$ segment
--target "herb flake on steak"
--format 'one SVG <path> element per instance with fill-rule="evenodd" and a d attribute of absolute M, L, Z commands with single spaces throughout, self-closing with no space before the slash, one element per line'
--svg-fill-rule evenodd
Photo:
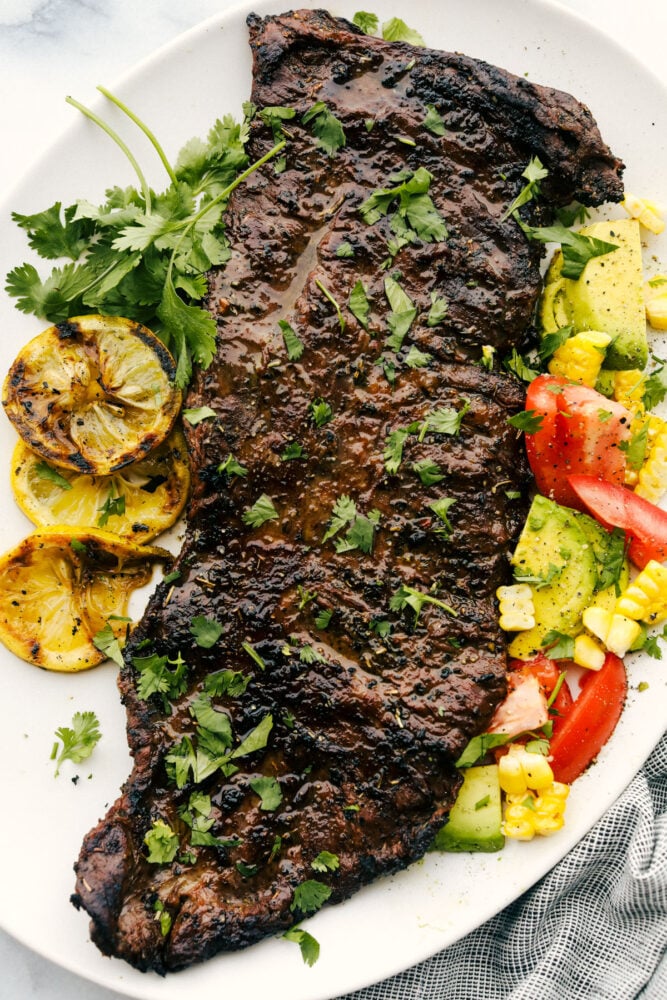
<path fill-rule="evenodd" d="M 506 418 L 523 408 L 523 388 L 512 375 L 480 365 L 485 345 L 504 355 L 525 336 L 539 291 L 540 251 L 503 212 L 522 185 L 521 173 L 534 155 L 550 170 L 539 203 L 523 210 L 530 221 L 548 221 L 555 207 L 577 198 L 588 205 L 621 198 L 621 164 L 606 148 L 589 112 L 574 99 L 470 58 L 371 38 L 320 10 L 249 19 L 254 66 L 250 155 L 258 159 L 273 143 L 270 108 L 295 109 L 280 121 L 289 136 L 282 172 L 270 162 L 233 194 L 225 217 L 232 259 L 210 277 L 209 308 L 219 324 L 218 348 L 211 368 L 197 373 L 186 406 L 211 408 L 216 416 L 187 429 L 195 482 L 176 582 L 159 585 L 126 650 L 120 681 L 134 766 L 120 797 L 82 844 L 73 902 L 90 913 L 92 938 L 102 951 L 163 974 L 287 929 L 323 901 L 338 902 L 372 879 L 404 867 L 424 854 L 453 802 L 461 780 L 454 763 L 470 738 L 483 731 L 505 691 L 505 648 L 496 613 L 494 591 L 509 575 L 508 555 L 521 524 L 528 481 L 522 445 Z M 424 128 L 430 107 L 445 128 Z"/>

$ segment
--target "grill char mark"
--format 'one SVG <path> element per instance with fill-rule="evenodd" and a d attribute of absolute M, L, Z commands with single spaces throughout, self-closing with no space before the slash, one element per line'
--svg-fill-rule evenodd
<path fill-rule="evenodd" d="M 505 690 L 505 656 L 492 596 L 507 574 L 507 557 L 525 506 L 505 494 L 528 484 L 522 449 L 505 418 L 523 406 L 523 391 L 511 376 L 478 367 L 482 344 L 491 344 L 503 355 L 525 335 L 539 288 L 539 252 L 503 214 L 530 156 L 538 155 L 551 170 L 541 213 L 576 197 L 588 203 L 621 197 L 620 164 L 604 145 L 589 112 L 573 99 L 466 57 L 381 42 L 320 11 L 304 11 L 273 18 L 248 18 L 254 59 L 253 102 L 295 107 L 285 172 L 275 175 L 271 164 L 234 193 L 226 216 L 233 257 L 225 269 L 211 274 L 209 306 L 219 325 L 219 345 L 212 367 L 196 375 L 187 406 L 211 405 L 218 416 L 189 430 L 195 485 L 175 589 L 160 584 L 131 640 L 120 682 L 135 765 L 119 799 L 86 839 L 78 860 L 75 904 L 89 911 L 95 944 L 141 969 L 174 970 L 283 930 L 298 918 L 290 909 L 296 885 L 313 876 L 329 885 L 336 903 L 376 876 L 400 869 L 423 854 L 450 807 L 461 781 L 453 764 L 468 739 L 483 730 Z M 180 738 L 197 732 L 190 710 L 211 671 L 240 668 L 253 678 L 244 696 L 213 699 L 229 716 L 238 742 L 270 712 L 275 722 L 267 749 L 238 760 L 239 772 L 203 782 L 212 799 L 215 837 L 243 837 L 237 849 L 197 848 L 195 863 L 148 864 L 142 839 L 156 817 L 164 818 L 186 839 L 179 811 L 192 788 L 177 790 L 167 780 L 163 757 Z M 386 335 L 385 274 L 387 221 L 368 227 L 359 216 L 358 205 L 400 169 L 422 166 L 432 172 L 431 194 L 451 232 L 444 243 L 411 246 L 396 258 L 402 286 L 421 310 L 406 340 L 433 356 L 427 369 L 401 366 L 393 389 L 376 363 Z M 190 669 L 187 690 L 166 715 L 159 699 L 139 700 L 131 656 L 140 654 L 149 651 L 184 658 Z M 361 514 L 381 512 L 372 555 L 336 553 L 332 542 L 321 542 L 335 500 L 343 492 L 353 497 Z M 398 476 L 387 476 L 382 458 L 387 436 L 437 408 L 469 406 L 459 436 L 409 435 Z M 343 123 L 348 145 L 331 159 L 318 149 L 300 117 L 321 99 Z M 429 592 L 457 610 L 457 617 L 426 603 L 414 628 L 414 611 L 392 612 L 388 602 L 401 583 Z M 346 308 L 351 286 L 361 278 L 372 305 L 368 332 L 346 310 L 344 331 L 317 280 Z M 283 798 L 275 812 L 263 811 L 248 781 L 260 775 L 278 777 Z M 197 647 L 189 627 L 196 615 L 216 618 L 226 629 L 212 650 Z M 241 515 L 263 492 L 271 496 L 280 516 L 251 532 Z M 306 346 L 299 363 L 286 363 L 277 320 L 288 320 Z M 435 536 L 431 500 L 452 498 L 450 542 Z M 423 458 L 438 462 L 446 479 L 424 488 L 410 467 Z M 270 131 L 255 118 L 248 152 L 255 159 L 271 148 Z M 318 429 L 308 417 L 309 403 L 321 396 L 332 406 L 333 420 Z M 338 872 L 316 875 L 310 863 L 324 849 L 340 856 Z M 433 291 L 450 302 L 443 323 L 430 328 L 426 321 Z M 448 131 L 438 138 L 422 127 L 428 103 L 437 106 Z M 230 452 L 249 470 L 246 477 L 225 477 L 216 470 Z M 287 442 L 301 441 L 307 461 L 280 461 Z M 173 920 L 164 938 L 153 909 L 158 898 Z M 321 608 L 334 612 L 326 632 L 314 627 L 314 613 Z M 305 644 L 314 647 L 322 659 L 308 664 L 298 653 Z M 392 622 L 390 639 L 369 628 L 380 620 Z M 265 663 L 264 671 L 242 650 L 249 641 Z M 335 256 L 343 240 L 355 247 L 354 259 Z M 239 861 L 258 870 L 250 878 L 235 867 Z M 299 607 L 306 590 L 318 596 Z"/>

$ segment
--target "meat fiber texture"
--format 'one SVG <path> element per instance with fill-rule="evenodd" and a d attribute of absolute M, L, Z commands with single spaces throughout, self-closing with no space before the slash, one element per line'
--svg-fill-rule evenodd
<path fill-rule="evenodd" d="M 528 479 L 520 436 L 506 421 L 523 406 L 523 388 L 512 375 L 480 364 L 486 344 L 502 359 L 526 335 L 539 291 L 540 250 L 504 212 L 524 183 L 520 175 L 534 155 L 550 170 L 539 200 L 541 222 L 574 198 L 590 205 L 622 197 L 621 164 L 605 146 L 589 111 L 574 99 L 468 57 L 374 39 L 321 11 L 248 19 L 254 62 L 252 101 L 258 108 L 291 107 L 284 164 L 269 162 L 232 195 L 226 216 L 232 260 L 211 275 L 208 305 L 218 324 L 218 349 L 211 367 L 197 373 L 186 405 L 210 407 L 216 415 L 187 430 L 195 480 L 177 580 L 159 585 L 127 648 L 120 681 L 134 766 L 120 797 L 82 845 L 73 902 L 90 914 L 92 938 L 102 951 L 161 974 L 284 931 L 322 902 L 338 903 L 364 884 L 423 857 L 453 803 L 461 780 L 454 763 L 469 740 L 484 730 L 505 691 L 506 653 L 494 602 L 495 589 L 509 577 L 509 556 L 524 514 Z M 397 186 L 421 168 L 431 173 L 427 194 L 447 228 L 429 240 L 406 236 L 394 198 L 377 220 L 367 220 L 359 207 L 376 191 Z M 346 145 L 325 150 L 307 113 L 318 101 L 340 121 Z M 274 143 L 269 114 L 252 120 L 248 150 L 252 160 L 266 153 Z M 197 644 L 192 623 L 204 618 L 223 627 L 210 648 Z M 163 831 L 171 861 L 148 860 L 151 828 Z M 254 528 L 243 515 L 263 496 L 276 515 Z M 280 321 L 287 322 L 304 346 L 301 357 L 289 361 Z M 362 282 L 369 314 L 351 310 L 350 293 Z M 143 669 L 152 656 L 162 672 L 153 694 Z M 416 310 L 400 347 L 398 313 Z M 389 306 L 388 277 L 410 298 Z M 429 105 L 436 109 L 445 128 L 425 128 Z M 424 462 L 438 467 L 424 482 Z M 233 474 L 230 454 L 246 472 Z"/>

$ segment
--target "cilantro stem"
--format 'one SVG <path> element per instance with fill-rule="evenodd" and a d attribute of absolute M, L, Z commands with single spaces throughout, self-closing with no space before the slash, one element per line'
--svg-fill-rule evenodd
<path fill-rule="evenodd" d="M 112 140 L 116 143 L 128 159 L 136 173 L 140 183 L 146 207 L 146 215 L 151 214 L 151 197 L 150 190 L 145 177 L 136 159 L 120 136 L 102 119 L 94 112 L 70 96 L 66 96 L 66 102 L 74 107 L 109 135 Z"/>
<path fill-rule="evenodd" d="M 266 163 L 285 147 L 287 140 L 281 140 L 259 159 L 255 161 L 241 173 L 215 197 L 187 220 L 187 224 L 183 230 L 172 252 L 168 268 L 167 280 L 171 281 L 174 262 L 181 243 L 192 227 L 214 207 L 229 197 L 231 193 L 255 171 Z"/>
<path fill-rule="evenodd" d="M 101 93 L 133 121 L 147 137 L 157 153 L 173 185 L 177 186 L 177 179 L 174 171 L 166 156 L 162 147 L 154 134 L 144 122 L 122 101 L 103 86 L 98 84 L 97 90 Z"/>

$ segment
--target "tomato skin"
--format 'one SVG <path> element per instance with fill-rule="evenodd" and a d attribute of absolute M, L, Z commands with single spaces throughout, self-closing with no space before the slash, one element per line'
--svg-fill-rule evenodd
<path fill-rule="evenodd" d="M 583 509 L 594 517 L 606 528 L 618 527 L 624 530 L 629 541 L 628 556 L 640 570 L 652 559 L 662 562 L 667 560 L 667 512 L 625 488 L 602 482 L 594 477 L 583 475 L 574 475 L 569 477 L 570 486 L 583 505 Z"/>
<path fill-rule="evenodd" d="M 526 408 L 542 418 L 540 430 L 526 434 L 526 452 L 540 493 L 560 504 L 582 510 L 582 502 L 567 480 L 571 474 L 586 474 L 622 486 L 625 476 L 626 457 L 620 445 L 630 438 L 631 413 L 620 404 L 603 396 L 595 390 L 559 377 L 544 374 L 534 379 L 527 389 Z"/>
<path fill-rule="evenodd" d="M 582 774 L 593 761 L 612 734 L 621 715 L 627 693 L 627 678 L 623 661 L 613 653 L 607 653 L 604 664 L 598 672 L 590 672 L 585 676 L 581 691 L 551 741 L 549 760 L 556 780 L 569 784 Z"/>
<path fill-rule="evenodd" d="M 529 661 L 513 660 L 509 662 L 510 673 L 532 674 L 539 682 L 547 699 L 549 699 L 556 685 L 563 670 L 567 668 L 563 661 L 557 662 L 541 653 Z M 553 726 L 552 734 L 556 733 L 562 726 L 569 711 L 574 702 L 567 680 L 564 680 L 553 703 L 550 707 L 550 715 Z"/>

